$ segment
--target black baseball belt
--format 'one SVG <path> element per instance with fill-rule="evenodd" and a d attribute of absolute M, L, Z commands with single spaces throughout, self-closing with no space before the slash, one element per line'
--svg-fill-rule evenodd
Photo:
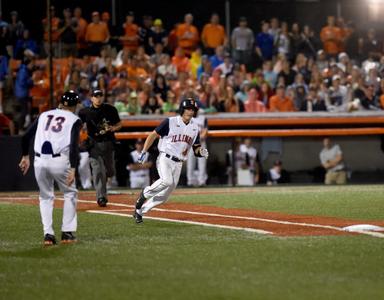
<path fill-rule="evenodd" d="M 176 157 L 166 153 L 165 156 L 166 157 L 170 159 L 175 162 L 183 162 L 183 160 L 180 160 L 180 159 Z"/>

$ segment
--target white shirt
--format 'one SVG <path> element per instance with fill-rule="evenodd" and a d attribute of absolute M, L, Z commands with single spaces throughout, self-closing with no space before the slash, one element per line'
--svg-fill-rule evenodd
<path fill-rule="evenodd" d="M 174 156 L 179 159 L 183 161 L 187 159 L 187 155 L 193 144 L 200 144 L 199 131 L 199 127 L 194 118 L 187 124 L 185 124 L 180 116 L 166 118 L 155 130 L 161 137 L 158 146 L 159 151 Z"/>
<path fill-rule="evenodd" d="M 35 138 L 34 147 L 35 152 L 42 154 L 47 154 L 46 151 L 48 143 L 51 145 L 53 153 L 49 154 L 69 153 L 69 148 L 71 140 L 71 133 L 74 123 L 80 119 L 72 112 L 60 109 L 55 109 L 53 110 L 47 111 L 41 114 L 38 121 L 38 126 L 36 132 Z M 44 144 L 45 151 L 43 151 L 43 146 Z"/>
<path fill-rule="evenodd" d="M 131 182 L 138 178 L 149 176 L 149 169 L 130 170 L 129 168 L 130 174 L 130 180 Z M 132 163 L 138 163 L 138 159 L 141 153 L 136 150 L 135 150 L 130 153 L 132 159 Z"/>

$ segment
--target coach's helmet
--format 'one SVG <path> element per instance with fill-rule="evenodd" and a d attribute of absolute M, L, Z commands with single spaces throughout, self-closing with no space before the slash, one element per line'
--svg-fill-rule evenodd
<path fill-rule="evenodd" d="M 61 100 L 61 104 L 64 104 L 62 105 L 70 107 L 72 106 L 76 106 L 79 102 L 79 97 L 77 93 L 72 90 L 69 90 L 62 95 Z"/>
<path fill-rule="evenodd" d="M 179 109 L 179 112 L 182 117 L 183 114 L 185 109 L 188 108 L 192 108 L 194 111 L 194 117 L 198 116 L 197 115 L 198 110 L 198 106 L 196 100 L 191 97 L 187 97 L 189 98 L 185 98 L 181 101 Z"/>

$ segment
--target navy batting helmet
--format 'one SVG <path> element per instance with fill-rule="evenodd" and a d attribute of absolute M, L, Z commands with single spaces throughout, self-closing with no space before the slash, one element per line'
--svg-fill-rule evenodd
<path fill-rule="evenodd" d="M 197 115 L 198 110 L 198 106 L 196 100 L 190 97 L 183 99 L 180 104 L 179 111 L 180 115 L 182 116 L 186 108 L 190 108 L 194 110 L 194 117 L 198 116 Z"/>
<path fill-rule="evenodd" d="M 77 93 L 72 90 L 71 90 L 64 93 L 61 98 L 61 103 L 65 106 L 71 107 L 72 106 L 76 106 L 79 102 L 79 97 Z"/>

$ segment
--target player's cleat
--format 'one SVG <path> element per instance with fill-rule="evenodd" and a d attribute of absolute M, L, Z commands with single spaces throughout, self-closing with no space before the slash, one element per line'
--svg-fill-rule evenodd
<path fill-rule="evenodd" d="M 144 196 L 144 189 L 143 189 L 140 194 L 139 198 L 137 199 L 135 208 L 137 209 L 141 209 L 142 206 L 146 200 L 146 198 Z"/>
<path fill-rule="evenodd" d="M 108 202 L 107 198 L 103 197 L 101 197 L 97 199 L 97 202 L 100 207 L 106 207 Z"/>
<path fill-rule="evenodd" d="M 71 232 L 62 232 L 61 239 L 61 243 L 66 244 L 73 243 L 77 242 L 77 240 L 73 233 Z"/>
<path fill-rule="evenodd" d="M 133 214 L 133 216 L 135 220 L 136 223 L 138 224 L 143 222 L 143 220 L 142 215 L 141 215 L 135 210 Z"/>
<path fill-rule="evenodd" d="M 44 239 L 44 246 L 50 246 L 55 245 L 57 244 L 55 236 L 50 234 L 45 234 Z"/>

